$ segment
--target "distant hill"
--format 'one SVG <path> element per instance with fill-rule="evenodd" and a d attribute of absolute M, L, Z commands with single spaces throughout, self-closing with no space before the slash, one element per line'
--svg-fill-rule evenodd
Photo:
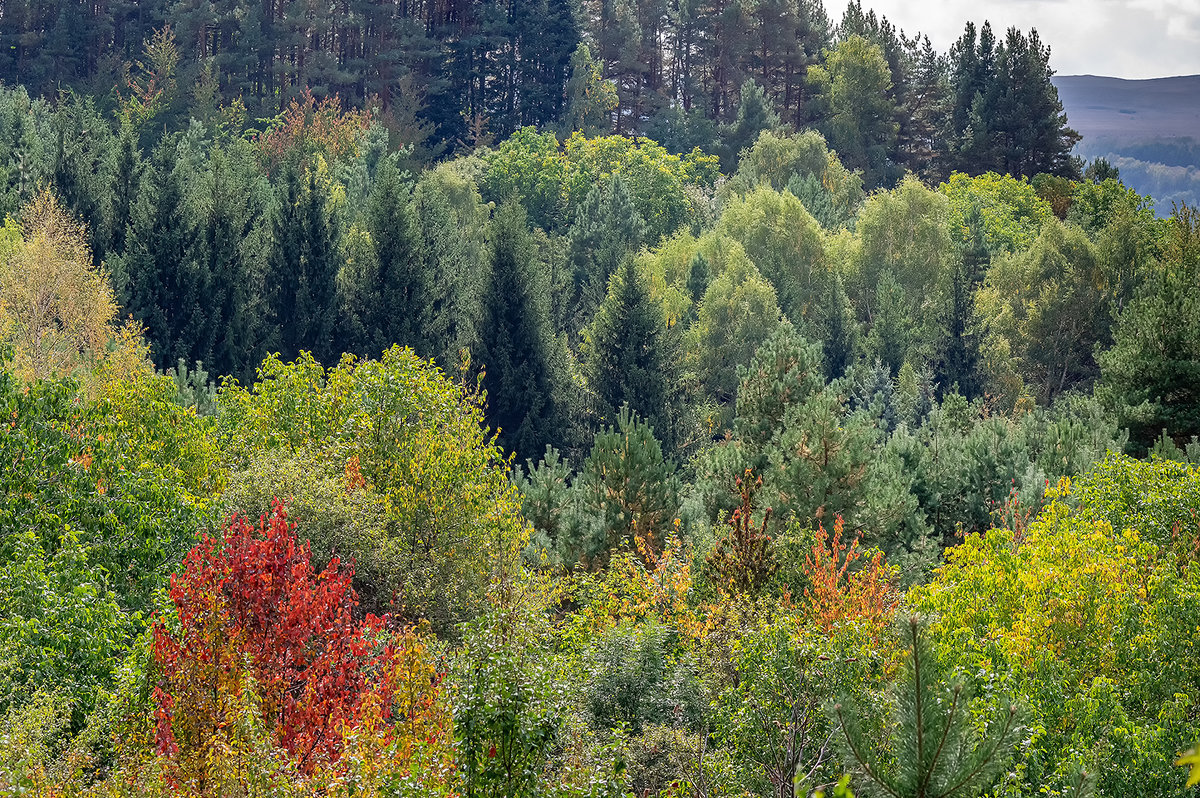
<path fill-rule="evenodd" d="M 1087 160 L 1103 156 L 1120 169 L 1122 181 L 1142 193 L 1154 196 L 1159 214 L 1169 214 L 1173 201 L 1200 205 L 1200 75 L 1139 80 L 1083 75 L 1079 76 L 1056 76 L 1052 80 L 1058 91 L 1071 126 L 1084 136 L 1076 152 Z"/>

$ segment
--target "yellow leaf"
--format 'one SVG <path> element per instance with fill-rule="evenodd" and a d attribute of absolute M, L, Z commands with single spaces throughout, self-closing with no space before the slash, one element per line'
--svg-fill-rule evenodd
<path fill-rule="evenodd" d="M 1183 754 L 1174 762 L 1178 766 L 1190 766 L 1190 770 L 1186 786 L 1190 787 L 1200 782 L 1200 746 L 1196 746 Z"/>

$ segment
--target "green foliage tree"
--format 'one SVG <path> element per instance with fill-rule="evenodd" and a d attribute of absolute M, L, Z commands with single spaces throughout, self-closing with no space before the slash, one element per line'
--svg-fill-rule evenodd
<path fill-rule="evenodd" d="M 302 351 L 310 351 L 325 362 L 334 360 L 334 333 L 338 319 L 337 296 L 337 276 L 340 269 L 339 221 L 331 217 L 328 184 L 313 166 L 302 173 L 294 164 L 286 168 L 278 199 L 279 207 L 273 226 L 273 244 L 268 265 L 268 283 L 273 289 L 269 305 L 277 339 L 270 344 L 290 359 Z"/>
<path fill-rule="evenodd" d="M 1101 289 L 1103 276 L 1097 253 L 1081 230 L 1053 221 L 1044 226 L 1034 246 L 1019 255 L 1007 256 L 995 260 L 976 296 L 976 309 L 983 329 L 982 364 L 992 394 L 1007 404 L 1016 404 L 1023 381 L 1041 403 L 1046 403 L 1066 390 L 1079 385 L 1087 386 L 1098 374 L 1091 352 L 1108 342 L 1112 323 L 1109 298 Z"/>
<path fill-rule="evenodd" d="M 727 172 L 735 172 L 742 151 L 754 144 L 762 132 L 773 132 L 780 127 L 780 119 L 764 89 L 751 78 L 741 85 L 739 102 L 736 115 L 732 122 L 721 129 L 722 165 Z"/>
<path fill-rule="evenodd" d="M 829 142 L 849 168 L 863 170 L 865 184 L 870 187 L 893 184 L 898 176 L 888 157 L 895 145 L 898 126 L 895 120 L 896 106 L 891 94 L 893 86 L 892 73 L 880 47 L 858 35 L 851 35 L 837 44 L 827 55 L 824 67 L 812 67 L 808 78 L 826 98 L 829 110 L 826 134 Z"/>
<path fill-rule="evenodd" d="M 260 366 L 258 382 L 246 387 L 226 383 L 221 392 L 220 435 L 223 457 L 231 472 L 223 500 L 225 507 L 254 518 L 269 509 L 273 497 L 286 492 L 292 497 L 293 516 L 304 523 L 318 558 L 335 554 L 356 559 L 356 582 L 365 603 L 373 612 L 392 608 L 410 618 L 428 618 L 439 632 L 475 615 L 494 576 L 512 569 L 526 543 L 524 524 L 518 517 L 519 501 L 500 450 L 482 425 L 484 416 L 473 393 L 447 379 L 437 368 L 395 345 L 378 360 L 358 361 L 349 356 L 327 371 L 308 354 L 289 364 L 272 355 Z"/>
<path fill-rule="evenodd" d="M 764 186 L 740 197 L 732 197 L 723 210 L 715 229 L 718 234 L 723 234 L 740 243 L 750 259 L 774 288 L 783 312 L 796 323 L 815 321 L 822 316 L 827 283 L 833 276 L 826 258 L 824 242 L 820 227 L 799 201 L 789 192 L 778 193 Z"/>
<path fill-rule="evenodd" d="M 722 404 L 731 404 L 736 396 L 738 366 L 748 363 L 758 347 L 778 325 L 781 317 L 774 290 L 752 266 L 734 263 L 711 282 L 700 304 L 697 321 L 688 331 L 688 354 L 694 363 L 702 390 Z"/>
<path fill-rule="evenodd" d="M 896 714 L 889 724 L 893 730 L 894 764 L 890 763 L 871 737 L 861 717 L 863 710 L 844 699 L 834 707 L 847 753 L 846 761 L 860 771 L 870 794 L 920 798 L 971 795 L 987 788 L 1006 767 L 1020 732 L 1015 705 L 1002 709 L 978 726 L 971 717 L 971 693 L 961 684 L 945 684 L 926 634 L 915 618 L 907 622 L 904 636 L 911 653 L 899 691 Z"/>
<path fill-rule="evenodd" d="M 582 561 L 593 564 L 603 564 L 618 551 L 638 552 L 645 546 L 650 552 L 660 549 L 670 533 L 674 516 L 679 506 L 679 488 L 675 464 L 664 457 L 661 445 L 649 425 L 623 406 L 614 424 L 598 434 L 573 486 L 584 518 L 579 540 L 564 541 L 564 562 Z"/>
<path fill-rule="evenodd" d="M 1115 409 L 1122 423 L 1130 427 L 1132 440 L 1141 450 L 1163 431 L 1181 441 L 1200 432 L 1200 418 L 1194 398 L 1200 386 L 1200 353 L 1196 350 L 1200 308 L 1193 287 L 1200 273 L 1200 216 L 1194 208 L 1179 208 L 1168 226 L 1166 248 L 1158 273 L 1148 277 L 1118 320 L 1112 347 L 1099 356 L 1101 379 L 1098 393 Z"/>
<path fill-rule="evenodd" d="M 516 453 L 519 459 L 528 459 L 557 439 L 559 374 L 556 353 L 560 344 L 553 336 L 541 267 L 520 205 L 510 202 L 499 209 L 492 222 L 489 235 L 490 279 L 484 302 L 485 315 L 480 335 L 483 349 L 480 360 L 485 370 L 483 384 L 487 394 L 486 418 L 490 426 L 498 430 L 502 444 Z"/>
<path fill-rule="evenodd" d="M 582 326 L 589 323 L 608 292 L 610 280 L 621 264 L 632 256 L 646 240 L 646 227 L 632 202 L 624 182 L 619 174 L 615 174 L 590 191 L 567 235 L 567 259 L 574 279 L 570 289 L 574 297 L 574 325 Z"/>
<path fill-rule="evenodd" d="M 376 278 L 377 294 L 363 311 L 371 320 L 364 322 L 371 351 L 382 351 L 394 344 L 411 347 L 422 355 L 432 355 L 427 333 L 429 309 L 433 292 L 429 272 L 421 256 L 418 229 L 410 197 L 393 159 L 387 157 L 381 161 L 366 211 L 366 230 L 370 236 L 378 269 Z"/>
<path fill-rule="evenodd" d="M 597 395 L 601 420 L 615 419 L 620 408 L 627 405 L 632 412 L 645 419 L 667 440 L 671 440 L 671 414 L 676 386 L 677 359 L 673 342 L 673 330 L 667 327 L 661 307 L 649 294 L 648 289 L 633 260 L 629 257 L 617 270 L 612 279 L 609 293 L 584 335 L 582 356 L 590 387 Z"/>
<path fill-rule="evenodd" d="M 565 132 L 581 131 L 589 137 L 608 133 L 612 127 L 611 115 L 619 102 L 613 85 L 604 79 L 601 66 L 596 63 L 587 44 L 581 43 L 571 56 L 570 75 L 566 85 L 567 102 L 563 123 Z"/>

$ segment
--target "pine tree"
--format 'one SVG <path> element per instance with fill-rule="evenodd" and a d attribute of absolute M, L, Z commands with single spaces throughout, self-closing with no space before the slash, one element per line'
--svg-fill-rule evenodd
<path fill-rule="evenodd" d="M 574 485 L 582 515 L 592 522 L 582 530 L 586 538 L 576 541 L 565 541 L 564 560 L 581 559 L 603 566 L 617 550 L 634 551 L 659 551 L 670 533 L 673 517 L 679 506 L 679 486 L 674 463 L 664 458 L 661 445 L 650 427 L 627 407 L 622 407 L 614 424 L 599 433 Z"/>
<path fill-rule="evenodd" d="M 873 317 L 870 331 L 866 338 L 864 347 L 868 356 L 883 364 L 894 377 L 907 357 L 910 344 L 910 334 L 913 324 L 909 311 L 909 302 L 903 287 L 896 281 L 890 270 L 884 270 L 877 281 Z"/>
<path fill-rule="evenodd" d="M 841 729 L 847 764 L 859 769 L 865 780 L 866 794 L 896 798 L 952 798 L 976 794 L 990 784 L 1007 765 L 1020 733 L 1015 706 L 1002 709 L 981 730 L 971 712 L 971 693 L 962 685 L 944 683 L 935 655 L 919 622 L 913 617 L 903 624 L 904 637 L 912 653 L 899 688 L 897 712 L 884 726 L 894 730 L 887 750 L 894 755 L 894 761 L 870 739 L 864 710 L 845 698 L 832 709 Z"/>
<path fill-rule="evenodd" d="M 624 404 L 652 425 L 660 437 L 670 442 L 671 392 L 674 384 L 673 365 L 677 360 L 670 350 L 664 315 L 657 302 L 651 299 L 648 288 L 632 259 L 627 258 L 614 275 L 609 292 L 584 336 L 583 356 L 590 387 L 597 394 L 601 419 L 613 419 Z"/>
<path fill-rule="evenodd" d="M 486 418 L 489 425 L 499 431 L 501 445 L 517 454 L 518 461 L 532 458 L 557 437 L 555 353 L 557 342 L 551 331 L 548 302 L 543 292 L 536 254 L 523 209 L 513 201 L 497 210 L 489 231 L 490 279 L 484 302 L 484 320 L 480 338 L 483 351 L 479 360 L 485 371 L 483 385 L 487 393 Z"/>

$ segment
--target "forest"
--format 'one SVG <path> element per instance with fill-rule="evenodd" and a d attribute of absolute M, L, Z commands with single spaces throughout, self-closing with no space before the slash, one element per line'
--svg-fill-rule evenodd
<path fill-rule="evenodd" d="M 559 796 L 563 798 L 1189 796 L 1200 772 L 1200 211 L 1182 204 L 1161 215 L 1102 158 L 1085 164 L 1051 82 L 1050 50 L 1035 33 L 968 23 L 947 54 L 854 2 L 834 21 L 817 0 L 383 3 L 19 3 L 0 8 L 0 732 L 0 792 L 36 796 Z"/>

